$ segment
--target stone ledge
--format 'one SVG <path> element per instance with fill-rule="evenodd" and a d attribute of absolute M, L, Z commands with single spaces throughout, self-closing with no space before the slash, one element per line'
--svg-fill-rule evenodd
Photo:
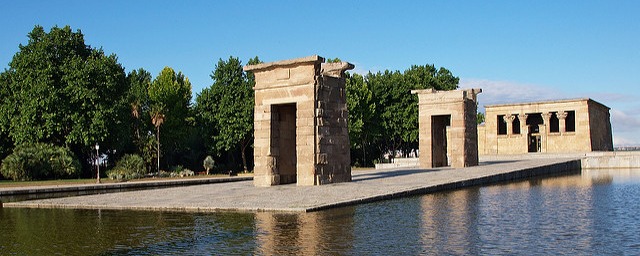
<path fill-rule="evenodd" d="M 14 188 L 0 188 L 0 196 L 32 194 L 50 193 L 71 192 L 97 190 L 113 190 L 137 188 L 162 187 L 195 185 L 206 184 L 253 180 L 253 176 L 237 176 L 235 177 L 201 178 L 168 180 L 156 181 L 123 182 L 119 183 L 92 184 L 80 185 L 69 185 L 47 186 L 18 187 Z"/>

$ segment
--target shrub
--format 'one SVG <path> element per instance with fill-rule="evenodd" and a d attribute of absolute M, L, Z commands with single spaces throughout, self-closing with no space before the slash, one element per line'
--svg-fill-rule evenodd
<path fill-rule="evenodd" d="M 34 144 L 28 144 L 20 145 L 15 148 L 13 153 L 9 155 L 2 161 L 2 165 L 0 171 L 4 177 L 17 181 L 38 180 L 47 179 L 70 178 L 78 178 L 81 172 L 81 167 L 79 162 L 73 153 L 67 147 L 60 147 L 43 143 L 38 143 Z"/>
<path fill-rule="evenodd" d="M 210 170 L 214 168 L 215 161 L 210 155 L 206 157 L 203 162 L 203 166 L 208 174 L 210 171 Z"/>
<path fill-rule="evenodd" d="M 190 170 L 185 168 L 186 169 L 182 169 L 178 172 L 172 172 L 170 173 L 170 177 L 181 177 L 194 176 L 195 174 L 194 172 Z"/>
<path fill-rule="evenodd" d="M 170 167 L 170 171 L 174 173 L 179 173 L 185 169 L 182 165 L 178 165 Z"/>
<path fill-rule="evenodd" d="M 118 180 L 124 180 L 140 178 L 144 177 L 147 172 L 144 161 L 142 157 L 136 154 L 126 154 L 117 162 L 115 167 L 107 172 L 107 176 L 111 179 Z"/>

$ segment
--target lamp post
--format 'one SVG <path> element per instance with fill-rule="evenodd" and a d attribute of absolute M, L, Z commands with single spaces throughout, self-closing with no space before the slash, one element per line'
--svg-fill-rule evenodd
<path fill-rule="evenodd" d="M 99 159 L 99 145 L 97 142 L 95 146 L 96 154 L 96 158 L 97 174 L 97 182 L 99 185 L 100 181 L 100 176 Z"/>

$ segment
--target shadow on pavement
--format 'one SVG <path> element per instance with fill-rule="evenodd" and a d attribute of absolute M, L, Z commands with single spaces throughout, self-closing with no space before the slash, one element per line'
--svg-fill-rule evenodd
<path fill-rule="evenodd" d="M 402 176 L 416 174 L 421 173 L 434 172 L 444 170 L 442 169 L 411 169 L 413 170 L 399 169 L 401 170 L 379 171 L 375 171 L 363 173 L 354 174 L 352 177 L 352 182 L 359 182 L 368 180 L 381 179 L 392 177 Z"/>

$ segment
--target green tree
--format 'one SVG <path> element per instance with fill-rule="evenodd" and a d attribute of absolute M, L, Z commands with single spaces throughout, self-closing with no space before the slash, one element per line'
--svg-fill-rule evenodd
<path fill-rule="evenodd" d="M 15 145 L 27 143 L 43 142 L 68 147 L 85 162 L 85 170 L 89 170 L 92 145 L 98 143 L 111 154 L 122 149 L 129 138 L 127 115 L 128 109 L 125 98 L 128 87 L 124 70 L 113 54 L 108 56 L 100 49 L 95 49 L 85 44 L 83 34 L 78 30 L 74 33 L 69 26 L 63 28 L 53 27 L 47 34 L 41 26 L 36 26 L 28 35 L 28 45 L 21 45 L 9 64 L 9 68 L 3 72 L 2 84 L 3 100 L 0 106 L 0 127 Z"/>
<path fill-rule="evenodd" d="M 8 123 L 9 113 L 2 111 L 0 114 L 0 159 L 4 159 L 8 155 L 10 154 L 13 148 L 13 143 L 10 138 L 8 134 Z M 6 99 L 10 96 L 9 89 L 8 73 L 4 72 L 0 74 L 0 99 Z M 2 105 L 0 105 L 0 109 L 2 109 Z M 2 177 L 0 173 L 0 180 Z"/>
<path fill-rule="evenodd" d="M 373 94 L 374 99 L 377 103 L 376 110 L 381 127 L 381 141 L 377 143 L 380 153 L 391 152 L 394 154 L 399 148 L 402 142 L 402 136 L 405 131 L 406 123 L 411 121 L 404 119 L 405 113 L 410 112 L 411 105 L 406 103 L 405 99 L 411 97 L 410 93 L 403 80 L 402 72 L 385 70 L 385 72 L 379 72 L 375 74 L 369 73 L 367 79 Z"/>
<path fill-rule="evenodd" d="M 253 126 L 254 94 L 253 87 L 255 83 L 253 75 L 245 73 L 241 62 L 238 58 L 230 57 L 227 61 L 220 59 L 211 75 L 213 82 L 212 86 L 203 90 L 196 98 L 196 111 L 202 125 L 207 128 L 206 140 L 209 145 L 209 151 L 219 154 L 223 151 L 231 152 L 232 157 L 235 150 L 239 150 L 242 160 L 243 170 L 248 171 L 246 155 L 247 148 L 253 143 Z M 249 65 L 262 63 L 256 56 L 248 61 Z"/>
<path fill-rule="evenodd" d="M 149 111 L 152 124 L 155 126 L 156 148 L 156 155 L 157 153 L 156 159 L 157 161 L 156 170 L 160 175 L 160 161 L 161 157 L 160 138 L 160 128 L 164 122 L 165 120 L 165 111 L 163 106 L 158 104 L 154 104 L 156 105 L 152 105 L 150 112 Z"/>
<path fill-rule="evenodd" d="M 191 84 L 188 79 L 180 72 L 176 73 L 171 67 L 165 67 L 149 86 L 148 91 L 150 103 L 155 112 L 150 115 L 157 118 L 162 114 L 162 121 L 154 123 L 156 130 L 156 136 L 159 135 L 161 124 L 163 130 L 162 141 L 165 141 L 159 145 L 164 161 L 168 165 L 175 165 L 184 151 L 185 147 L 184 140 L 189 134 L 190 129 L 194 123 L 190 114 L 191 88 Z"/>
<path fill-rule="evenodd" d="M 480 112 L 477 112 L 477 124 L 481 124 L 485 122 L 485 117 L 484 113 Z"/>
<path fill-rule="evenodd" d="M 151 102 L 148 91 L 152 81 L 152 77 L 151 73 L 141 68 L 130 72 L 127 76 L 127 80 L 130 87 L 127 96 L 127 101 L 130 107 L 131 127 L 130 127 L 133 138 L 129 147 L 129 152 L 135 152 L 140 155 L 143 159 L 145 166 L 148 170 L 152 170 L 156 169 L 153 160 L 157 157 L 156 140 L 153 131 L 158 131 L 152 123 L 151 114 Z"/>
<path fill-rule="evenodd" d="M 150 87 L 152 79 L 151 73 L 141 68 L 140 69 L 131 71 L 127 76 L 127 80 L 130 86 L 129 91 L 127 94 L 127 101 L 130 107 L 131 115 L 133 119 L 133 130 L 134 140 L 139 148 L 145 132 L 151 130 L 148 120 L 149 113 L 151 106 L 150 98 L 148 92 L 148 88 Z"/>
<path fill-rule="evenodd" d="M 380 127 L 378 136 L 370 136 L 370 140 L 376 147 L 379 153 L 390 152 L 393 156 L 400 149 L 405 155 L 418 149 L 418 116 L 417 95 L 411 95 L 410 90 L 433 88 L 437 90 L 452 90 L 457 88 L 459 79 L 448 70 L 444 68 L 436 69 L 434 65 L 415 65 L 403 72 L 385 70 L 384 72 L 368 73 L 364 79 L 372 93 L 372 102 L 376 102 L 374 115 Z M 367 130 L 376 130 L 367 128 Z"/>
<path fill-rule="evenodd" d="M 372 158 L 367 156 L 372 150 L 371 148 L 372 142 L 378 140 L 380 136 L 380 126 L 376 114 L 376 103 L 373 99 L 373 94 L 368 83 L 366 83 L 363 76 L 358 74 L 352 74 L 346 73 L 346 92 L 349 117 L 349 131 L 352 153 L 351 155 L 353 164 L 357 163 L 364 166 L 370 166 Z"/>

